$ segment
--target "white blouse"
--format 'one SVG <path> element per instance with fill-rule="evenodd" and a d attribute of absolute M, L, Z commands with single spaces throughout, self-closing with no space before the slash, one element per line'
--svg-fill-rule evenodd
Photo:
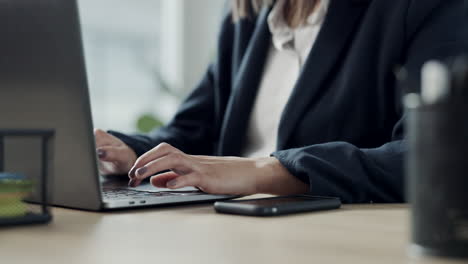
<path fill-rule="evenodd" d="M 272 152 L 276 151 L 276 146 L 281 115 L 286 105 L 300 74 L 302 68 L 315 42 L 326 16 L 329 4 L 329 0 L 323 0 L 319 1 L 318 6 L 315 10 L 308 18 L 306 24 L 295 29 L 291 29 L 285 21 L 283 14 L 283 8 L 287 0 L 278 0 L 269 15 L 268 20 L 269 29 L 272 35 L 272 41 L 267 59 L 265 68 L 248 126 L 246 142 L 242 152 L 242 157 L 268 157 Z"/>

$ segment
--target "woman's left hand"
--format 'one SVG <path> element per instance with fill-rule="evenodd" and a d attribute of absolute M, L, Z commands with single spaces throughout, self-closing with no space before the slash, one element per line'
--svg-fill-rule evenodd
<path fill-rule="evenodd" d="M 137 159 L 129 174 L 130 180 L 129 185 L 135 187 L 139 185 L 142 180 L 151 176 L 151 184 L 157 187 L 175 189 L 191 186 L 197 187 L 206 193 L 219 194 L 248 195 L 258 193 L 266 193 L 282 195 L 304 193 L 308 191 L 308 186 L 289 173 L 276 158 L 272 157 L 250 159 L 252 158 L 224 157 L 200 156 L 188 155 L 168 144 L 162 143 Z M 156 175 L 155 174 L 163 171 L 169 171 Z"/>

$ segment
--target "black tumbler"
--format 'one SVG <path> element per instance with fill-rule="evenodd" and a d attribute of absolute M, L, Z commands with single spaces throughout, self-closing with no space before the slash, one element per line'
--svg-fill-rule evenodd
<path fill-rule="evenodd" d="M 412 233 L 412 243 L 411 250 L 418 254 L 459 258 L 468 258 L 468 102 L 462 98 L 454 98 L 440 103 L 430 104 L 423 104 L 418 94 L 406 95 L 405 102 L 407 113 L 407 126 L 408 153 L 406 167 L 408 197 L 412 207 L 411 227 Z"/>

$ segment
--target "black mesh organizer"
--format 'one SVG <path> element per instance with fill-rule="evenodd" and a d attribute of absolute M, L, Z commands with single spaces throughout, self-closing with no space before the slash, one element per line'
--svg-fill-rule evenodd
<path fill-rule="evenodd" d="M 0 227 L 5 226 L 46 223 L 50 222 L 52 218 L 48 205 L 50 200 L 48 189 L 50 180 L 49 174 L 52 158 L 52 147 L 54 135 L 54 130 L 0 130 Z M 28 164 L 23 167 L 20 164 Z"/>

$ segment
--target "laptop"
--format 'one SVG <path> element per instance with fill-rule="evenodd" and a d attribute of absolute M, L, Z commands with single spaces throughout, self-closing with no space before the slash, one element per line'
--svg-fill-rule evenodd
<path fill-rule="evenodd" d="M 51 204 L 58 206 L 96 211 L 148 206 L 214 201 L 234 198 L 228 195 L 213 195 L 202 192 L 195 188 L 186 188 L 178 190 L 158 189 L 146 183 L 136 188 L 128 188 L 126 177 L 104 177 L 99 175 L 96 155 L 90 104 L 77 4 L 75 0 L 5 0 L 0 2 L 0 90 L 0 129 L 55 129 L 54 154 L 51 185 L 52 194 Z M 5 155 L 5 169 L 30 175 L 38 173 L 35 153 L 38 145 L 22 139 L 9 149 L 9 156 Z"/>

